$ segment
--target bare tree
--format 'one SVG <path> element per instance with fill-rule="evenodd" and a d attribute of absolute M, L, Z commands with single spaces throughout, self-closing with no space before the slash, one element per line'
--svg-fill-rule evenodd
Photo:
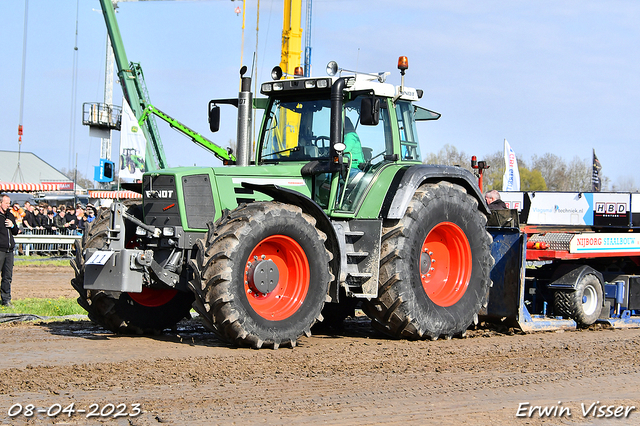
<path fill-rule="evenodd" d="M 575 156 L 571 161 L 567 167 L 566 180 L 565 191 L 583 191 L 587 192 L 592 190 L 592 165 L 590 161 L 580 159 L 579 157 Z"/>
<path fill-rule="evenodd" d="M 485 191 L 494 189 L 497 190 L 501 190 L 502 186 L 502 181 L 505 170 L 505 164 L 503 152 L 497 151 L 495 153 L 478 158 L 478 160 L 483 161 L 490 167 L 483 171 L 483 184 Z"/>
<path fill-rule="evenodd" d="M 540 157 L 536 155 L 532 156 L 531 165 L 532 170 L 539 170 L 546 183 L 547 189 L 551 191 L 562 191 L 566 190 L 567 172 L 567 166 L 563 159 L 554 154 L 546 153 Z"/>
<path fill-rule="evenodd" d="M 459 151 L 453 146 L 446 144 L 439 150 L 437 154 L 430 153 L 424 158 L 423 163 L 428 164 L 459 166 L 469 170 L 471 170 L 470 163 L 472 157 L 468 155 L 463 151 Z"/>
<path fill-rule="evenodd" d="M 522 190 L 576 191 L 590 191 L 592 167 L 590 161 L 582 160 L 576 156 L 568 163 L 560 157 L 551 153 L 546 153 L 540 156 L 534 155 L 530 161 L 520 158 L 518 160 Z M 477 158 L 485 162 L 490 168 L 483 171 L 483 185 L 485 190 L 494 189 L 500 190 L 502 186 L 502 179 L 506 168 L 503 153 L 499 151 Z M 470 171 L 470 156 L 452 146 L 447 144 L 436 154 L 428 153 L 423 162 L 427 164 L 460 165 Z M 620 182 L 618 188 L 626 188 L 631 191 L 635 186 L 632 177 L 631 180 Z M 609 179 L 601 175 L 604 189 L 608 186 Z"/>
<path fill-rule="evenodd" d="M 625 175 L 627 176 L 622 176 L 617 179 L 616 183 L 612 185 L 612 191 L 636 192 L 640 192 L 640 185 L 636 184 L 634 177 L 630 175 Z"/>
<path fill-rule="evenodd" d="M 93 180 L 88 178 L 81 173 L 83 172 L 78 171 L 76 176 L 76 169 L 68 170 L 66 168 L 62 168 L 61 173 L 71 180 L 76 182 L 76 184 L 84 188 L 93 188 L 94 184 Z"/>

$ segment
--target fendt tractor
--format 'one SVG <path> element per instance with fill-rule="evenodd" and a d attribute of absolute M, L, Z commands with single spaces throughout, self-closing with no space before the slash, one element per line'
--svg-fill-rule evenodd
<path fill-rule="evenodd" d="M 392 336 L 410 339 L 449 337 L 463 334 L 486 303 L 494 261 L 491 252 L 492 239 L 485 227 L 489 211 L 473 174 L 461 168 L 422 164 L 416 125 L 418 121 L 437 120 L 441 115 L 415 104 L 424 92 L 403 85 L 408 59 L 400 57 L 401 86 L 384 82 L 389 73 L 371 74 L 347 72 L 330 63 L 328 77 L 282 79 L 281 70 L 274 69 L 274 80 L 261 85 L 262 98 L 252 98 L 250 78 L 241 75 L 241 90 L 237 99 L 212 100 L 208 106 L 211 131 L 218 130 L 221 104 L 234 104 L 238 109 L 236 164 L 210 168 L 181 167 L 146 172 L 137 190 L 142 192 L 142 204 L 115 203 L 100 213 L 76 248 L 74 285 L 80 294 L 79 302 L 94 321 L 117 333 L 153 333 L 172 327 L 194 307 L 208 327 L 232 345 L 258 347 L 293 346 L 316 322 L 342 320 L 358 301 L 377 329 Z M 251 160 L 250 120 L 254 107 L 265 110 L 256 140 L 255 157 Z"/>

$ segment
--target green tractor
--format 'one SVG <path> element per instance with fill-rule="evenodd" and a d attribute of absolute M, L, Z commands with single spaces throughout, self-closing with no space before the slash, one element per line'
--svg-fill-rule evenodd
<path fill-rule="evenodd" d="M 281 73 L 274 72 L 276 80 L 260 85 L 264 98 L 252 99 L 250 78 L 243 77 L 239 99 L 214 100 L 209 104 L 210 126 L 215 132 L 219 123 L 219 104 L 234 104 L 238 109 L 238 146 L 235 165 L 210 168 L 174 168 L 145 172 L 142 184 L 143 203 L 130 205 L 118 203 L 100 213 L 77 247 L 74 284 L 91 319 L 116 333 L 156 333 L 172 327 L 194 307 L 208 327 L 224 340 L 238 346 L 263 347 L 295 346 L 300 336 L 309 335 L 316 322 L 342 320 L 358 301 L 376 329 L 394 337 L 410 339 L 445 338 L 463 334 L 486 303 L 490 282 L 489 274 L 494 262 L 490 252 L 491 238 L 485 229 L 488 208 L 472 174 L 462 168 L 422 164 L 415 122 L 438 119 L 440 114 L 413 104 L 422 97 L 422 91 L 403 86 L 407 58 L 401 58 L 402 86 L 385 83 L 386 74 L 337 73 L 335 62 L 328 77 L 281 79 Z M 254 159 L 250 160 L 251 142 L 248 137 L 252 108 L 264 109 Z"/>

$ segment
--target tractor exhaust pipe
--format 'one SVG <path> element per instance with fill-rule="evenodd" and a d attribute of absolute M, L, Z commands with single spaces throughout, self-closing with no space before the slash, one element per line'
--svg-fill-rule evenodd
<path fill-rule="evenodd" d="M 343 142 L 342 127 L 342 109 L 343 91 L 346 83 L 344 78 L 339 78 L 334 83 L 331 90 L 331 105 L 330 128 L 330 152 L 331 160 L 334 165 L 342 165 L 342 150 L 336 150 L 336 145 Z"/>
<path fill-rule="evenodd" d="M 240 72 L 241 76 L 241 89 L 238 98 L 238 109 L 236 165 L 241 166 L 247 166 L 250 164 L 251 150 L 251 122 L 252 102 L 251 81 L 251 77 L 243 77 L 247 70 L 246 66 L 243 66 Z"/>

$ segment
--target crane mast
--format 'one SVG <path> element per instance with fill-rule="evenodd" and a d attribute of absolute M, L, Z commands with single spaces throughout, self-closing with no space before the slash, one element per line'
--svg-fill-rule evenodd
<path fill-rule="evenodd" d="M 296 67 L 300 67 L 301 62 L 302 42 L 301 14 L 302 8 L 302 0 L 284 0 L 284 13 L 282 39 L 281 58 L 280 67 L 285 74 L 294 76 Z"/>
<path fill-rule="evenodd" d="M 306 13 L 307 17 L 306 22 L 305 48 L 304 63 L 304 77 L 311 77 L 311 33 L 312 11 L 312 0 L 306 0 Z"/>

